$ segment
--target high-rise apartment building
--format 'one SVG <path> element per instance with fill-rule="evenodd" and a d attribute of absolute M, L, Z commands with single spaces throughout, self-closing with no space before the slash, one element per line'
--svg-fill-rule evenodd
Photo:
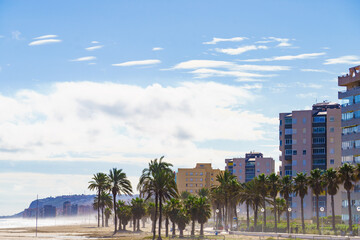
<path fill-rule="evenodd" d="M 245 154 L 245 158 L 241 158 L 225 159 L 226 167 L 225 165 L 225 170 L 227 170 L 233 175 L 237 176 L 239 182 L 246 182 L 250 181 L 255 177 L 263 173 L 267 175 L 274 172 L 275 168 L 275 163 L 273 158 L 269 157 L 263 157 L 263 154 L 259 152 L 251 152 Z"/>
<path fill-rule="evenodd" d="M 280 122 L 279 131 L 280 148 L 281 153 L 280 160 L 282 163 L 280 170 L 280 176 L 288 175 L 294 178 L 298 172 L 304 172 L 309 175 L 310 171 L 317 168 L 325 170 L 329 168 L 336 168 L 340 166 L 341 162 L 341 112 L 340 105 L 336 103 L 323 102 L 312 105 L 312 110 L 293 111 L 290 113 L 279 113 Z M 309 219 L 315 215 L 316 200 L 310 189 L 304 200 L 304 218 Z M 320 212 L 320 216 L 331 215 L 331 198 L 324 193 L 320 196 L 319 203 L 319 207 L 324 207 L 326 211 Z M 292 214 L 292 218 L 300 217 L 301 213 L 300 198 L 292 196 L 291 200 Z M 335 214 L 339 215 L 341 212 L 341 207 L 335 204 Z M 341 194 L 335 195 L 335 200 L 341 202 Z"/>
<path fill-rule="evenodd" d="M 345 87 L 347 89 L 338 93 L 338 98 L 342 100 L 342 121 L 341 125 L 342 129 L 342 163 L 346 163 L 355 164 L 360 163 L 360 66 L 349 68 L 349 73 L 343 76 L 338 76 L 338 85 Z M 351 201 L 352 209 L 353 223 L 360 223 L 360 214 L 355 209 L 360 206 L 360 186 L 356 185 L 351 195 L 353 200 Z M 345 192 L 343 192 L 342 201 L 342 221 L 349 221 L 347 198 Z"/>
<path fill-rule="evenodd" d="M 214 186 L 218 186 L 219 182 L 216 180 L 216 176 L 221 173 L 221 169 L 213 169 L 210 163 L 197 163 L 195 168 L 179 168 L 176 177 L 177 188 L 179 193 L 186 191 L 195 195 L 201 188 L 205 188 L 209 189 Z"/>

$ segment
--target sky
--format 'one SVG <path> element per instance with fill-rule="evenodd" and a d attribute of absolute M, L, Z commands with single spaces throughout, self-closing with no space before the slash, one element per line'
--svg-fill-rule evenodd
<path fill-rule="evenodd" d="M 123 169 L 132 183 L 135 193 L 139 176 L 150 160 L 164 156 L 164 160 L 173 164 L 175 172 L 178 167 L 194 167 L 196 162 L 211 162 L 215 168 L 225 169 L 225 158 L 241 157 L 250 151 L 258 151 L 275 159 L 279 166 L 278 113 L 311 108 L 312 104 L 326 100 L 338 102 L 337 77 L 348 72 L 349 68 L 360 64 L 358 1 L 302 1 L 268 0 L 238 1 L 191 0 L 83 1 L 0 0 L 0 215 L 9 215 L 22 211 L 38 194 L 40 198 L 69 194 L 93 194 L 86 188 L 94 173 L 107 172 L 114 167 Z"/>

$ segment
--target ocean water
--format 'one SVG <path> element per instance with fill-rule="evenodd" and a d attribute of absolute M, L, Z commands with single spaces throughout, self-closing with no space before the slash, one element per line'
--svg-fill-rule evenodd
<path fill-rule="evenodd" d="M 90 216 L 77 217 L 63 218 L 65 217 L 45 218 L 38 218 L 38 226 L 51 226 L 72 225 L 82 225 L 97 224 L 97 220 L 96 215 L 88 215 Z M 32 227 L 36 227 L 36 219 L 34 218 L 6 218 L 4 219 L 0 219 L 0 229 L 7 228 L 17 228 Z"/>

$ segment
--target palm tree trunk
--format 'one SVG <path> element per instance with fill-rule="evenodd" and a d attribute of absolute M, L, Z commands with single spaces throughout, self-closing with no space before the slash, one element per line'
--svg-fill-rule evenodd
<path fill-rule="evenodd" d="M 277 220 L 279 224 L 281 221 L 281 211 L 279 207 L 278 209 L 277 216 L 278 220 Z"/>
<path fill-rule="evenodd" d="M 133 217 L 133 232 L 137 231 L 136 230 L 136 219 L 137 218 Z"/>
<path fill-rule="evenodd" d="M 320 195 L 316 194 L 316 211 L 317 225 L 317 229 L 319 232 L 320 234 L 319 221 L 319 196 Z"/>
<path fill-rule="evenodd" d="M 227 196 L 225 196 L 225 229 L 227 232 L 228 228 L 228 205 Z"/>
<path fill-rule="evenodd" d="M 116 233 L 117 229 L 117 218 L 116 203 L 116 194 L 117 193 L 113 192 L 113 198 L 114 214 L 114 226 L 115 230 L 114 228 L 114 233 Z"/>
<path fill-rule="evenodd" d="M 274 207 L 274 215 L 275 227 L 275 231 L 277 234 L 277 218 L 276 220 L 277 210 L 276 197 L 277 196 L 273 197 Z"/>
<path fill-rule="evenodd" d="M 155 213 L 153 225 L 153 240 L 155 240 L 156 232 L 156 223 L 157 217 L 158 201 L 158 196 L 156 193 L 155 198 Z"/>
<path fill-rule="evenodd" d="M 162 200 L 160 194 L 159 194 L 158 198 L 159 196 L 159 223 L 158 236 L 158 240 L 159 240 L 163 239 L 161 237 L 161 231 L 162 215 Z"/>
<path fill-rule="evenodd" d="M 304 218 L 304 214 L 303 199 L 305 198 L 301 197 L 301 214 L 302 224 L 303 234 L 305 234 L 305 227 Z"/>
<path fill-rule="evenodd" d="M 137 219 L 137 231 L 140 231 L 140 219 Z"/>
<path fill-rule="evenodd" d="M 195 221 L 193 218 L 192 223 L 191 237 L 192 236 L 196 235 L 195 234 Z"/>
<path fill-rule="evenodd" d="M 123 229 L 122 226 L 122 221 L 120 217 L 119 219 L 119 231 Z"/>
<path fill-rule="evenodd" d="M 264 210 L 263 215 L 263 221 L 264 231 L 266 231 L 266 201 L 264 196 L 263 201 L 263 206 Z"/>
<path fill-rule="evenodd" d="M 102 216 L 102 227 L 104 227 L 104 208 L 103 206 L 101 210 L 102 214 L 101 212 Z"/>
<path fill-rule="evenodd" d="M 180 237 L 183 237 L 183 229 L 179 229 L 180 233 Z"/>
<path fill-rule="evenodd" d="M 233 222 L 233 216 L 232 205 L 230 202 L 229 206 L 229 210 L 230 214 L 229 213 L 230 217 L 229 215 L 230 221 L 230 232 L 232 230 Z"/>
<path fill-rule="evenodd" d="M 236 218 L 236 230 L 238 230 L 238 218 L 236 209 L 236 205 L 235 204 L 234 210 L 234 214 Z"/>
<path fill-rule="evenodd" d="M 287 197 L 286 202 L 286 209 L 287 207 L 286 211 L 287 223 L 287 230 L 289 234 L 290 232 L 290 212 L 288 210 L 289 206 L 289 202 Z"/>
<path fill-rule="evenodd" d="M 168 230 L 169 220 L 167 216 L 165 220 L 166 232 L 166 237 L 168 237 Z"/>
<path fill-rule="evenodd" d="M 246 203 L 247 213 L 247 231 L 249 231 L 250 220 L 249 213 L 249 203 Z"/>
<path fill-rule="evenodd" d="M 254 213 L 254 226 L 256 232 L 257 223 L 258 215 L 258 204 L 255 204 Z"/>
<path fill-rule="evenodd" d="M 97 205 L 98 215 L 98 227 L 100 227 L 100 193 L 101 189 L 99 187 L 98 192 L 98 201 Z"/>
<path fill-rule="evenodd" d="M 126 224 L 123 224 L 123 230 L 126 231 Z"/>
<path fill-rule="evenodd" d="M 176 235 L 175 228 L 175 222 L 172 222 L 172 236 L 175 236 Z"/>
<path fill-rule="evenodd" d="M 204 235 L 203 228 L 203 223 L 201 223 L 200 232 L 200 236 L 203 236 Z"/>
<path fill-rule="evenodd" d="M 335 214 L 334 203 L 334 195 L 331 195 L 331 199 L 332 215 L 332 220 L 333 230 L 335 233 L 336 234 L 335 218 Z"/>
<path fill-rule="evenodd" d="M 350 190 L 347 190 L 348 205 L 349 217 L 349 231 L 352 232 L 352 219 L 351 204 L 351 199 Z"/>

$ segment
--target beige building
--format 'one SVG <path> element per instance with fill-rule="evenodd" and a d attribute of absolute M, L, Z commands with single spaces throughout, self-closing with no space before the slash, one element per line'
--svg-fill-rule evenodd
<path fill-rule="evenodd" d="M 316 168 L 324 170 L 331 168 L 335 169 L 341 165 L 341 112 L 340 105 L 336 103 L 322 102 L 313 105 L 312 110 L 305 110 L 293 111 L 290 113 L 280 113 L 280 122 L 279 131 L 280 149 L 281 153 L 280 160 L 282 164 L 280 171 L 281 176 L 290 175 L 288 176 L 295 177 L 297 173 L 302 172 L 309 174 L 311 170 Z M 316 201 L 310 189 L 304 200 L 304 218 L 309 219 L 315 215 Z M 326 211 L 320 212 L 320 216 L 327 216 L 331 215 L 331 202 L 330 197 L 324 193 L 319 200 L 319 207 L 324 207 Z M 300 218 L 300 197 L 291 197 L 292 215 L 293 218 Z M 341 215 L 341 205 L 335 203 L 335 215 Z M 335 195 L 335 202 L 340 203 L 341 199 L 341 194 Z"/>
<path fill-rule="evenodd" d="M 197 163 L 195 168 L 179 168 L 176 176 L 176 180 L 177 186 L 179 193 L 186 191 L 190 193 L 196 194 L 201 188 L 205 188 L 209 189 L 214 186 L 218 186 L 220 184 L 216 180 L 216 176 L 223 170 L 217 169 L 213 169 L 210 163 Z"/>

